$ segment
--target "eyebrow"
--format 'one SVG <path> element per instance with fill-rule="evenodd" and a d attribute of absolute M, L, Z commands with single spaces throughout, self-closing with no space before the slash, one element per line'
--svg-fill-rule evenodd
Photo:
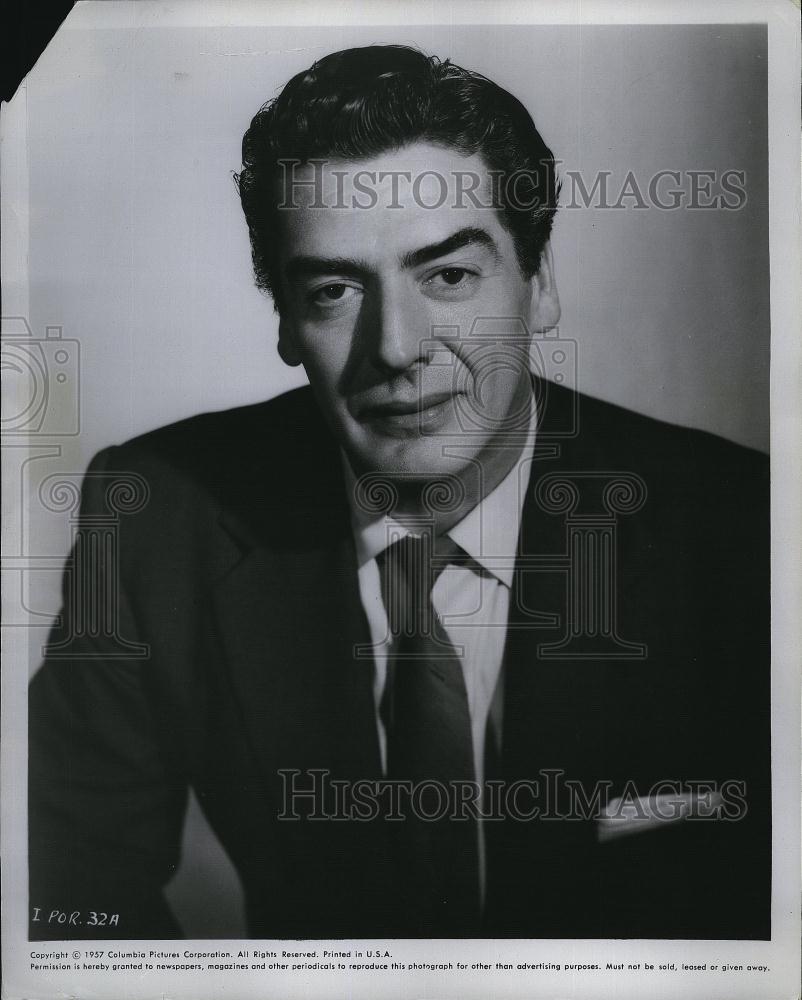
<path fill-rule="evenodd" d="M 488 249 L 492 254 L 496 262 L 500 261 L 501 254 L 495 241 L 486 230 L 476 227 L 467 227 L 461 229 L 437 243 L 428 245 L 402 255 L 401 260 L 403 268 L 413 268 L 432 261 L 461 249 L 472 246 L 478 246 Z"/>
<path fill-rule="evenodd" d="M 404 253 L 400 258 L 401 266 L 405 269 L 411 269 L 438 259 L 458 250 L 473 246 L 479 246 L 490 251 L 496 263 L 500 262 L 501 254 L 495 240 L 486 230 L 478 227 L 466 227 L 455 232 L 439 242 L 427 245 Z M 285 266 L 285 274 L 289 280 L 329 273 L 342 273 L 357 276 L 364 276 L 371 271 L 370 265 L 363 260 L 345 257 L 325 257 L 301 255 L 290 259 Z"/>

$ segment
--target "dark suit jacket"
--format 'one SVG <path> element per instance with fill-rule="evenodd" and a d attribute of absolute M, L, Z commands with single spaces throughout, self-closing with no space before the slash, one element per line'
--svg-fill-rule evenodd
<path fill-rule="evenodd" d="M 106 566 L 123 639 L 150 645 L 147 658 L 119 658 L 120 643 L 102 627 L 76 634 L 35 676 L 30 691 L 30 906 L 120 914 L 114 928 L 31 925 L 31 937 L 174 937 L 180 934 L 160 891 L 177 866 L 180 833 L 189 786 L 242 877 L 252 937 L 390 937 L 399 935 L 383 822 L 281 821 L 283 769 L 325 768 L 338 779 L 381 778 L 372 692 L 372 663 L 353 657 L 354 642 L 368 642 L 337 447 L 306 388 L 256 406 L 198 416 L 100 453 L 89 472 L 135 472 L 146 480 L 151 494 L 143 510 L 119 518 L 119 567 Z M 645 796 L 657 781 L 745 781 L 746 816 L 734 821 L 681 821 L 600 844 L 595 818 L 488 823 L 488 894 L 482 937 L 769 938 L 770 928 L 768 463 L 763 456 L 701 432 L 673 427 L 546 384 L 547 398 L 524 513 L 504 664 L 503 748 L 493 776 L 509 782 L 555 768 L 590 792 L 600 780 L 620 795 L 629 780 Z M 599 474 L 633 472 L 646 487 L 642 508 L 617 518 L 614 544 L 617 635 L 645 652 L 587 658 L 575 643 L 554 659 L 554 645 L 570 634 L 575 611 L 565 565 L 568 530 L 602 511 Z M 547 498 L 546 476 L 567 476 L 580 484 L 581 501 L 570 516 Z M 103 507 L 101 475 L 85 480 L 82 510 L 85 524 Z M 64 600 L 70 607 L 84 582 L 74 557 Z"/>

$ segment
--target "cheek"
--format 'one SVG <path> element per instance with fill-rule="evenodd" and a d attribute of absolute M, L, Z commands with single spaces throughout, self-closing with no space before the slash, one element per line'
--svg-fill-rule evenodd
<path fill-rule="evenodd" d="M 315 331 L 314 336 L 301 329 L 298 339 L 302 360 L 310 381 L 316 388 L 326 391 L 328 395 L 334 394 L 347 361 L 347 349 L 341 349 L 340 339 L 333 335 L 321 335 L 320 331 Z"/>
<path fill-rule="evenodd" d="M 520 369 L 499 365 L 495 368 L 487 371 L 482 381 L 477 384 L 477 407 L 484 414 L 488 427 L 504 423 L 513 417 L 520 418 L 524 423 L 528 421 L 529 409 L 528 377 Z"/>
<path fill-rule="evenodd" d="M 517 337 L 507 340 L 487 340 L 483 344 L 464 347 L 459 354 L 458 365 L 460 388 L 473 397 L 487 410 L 497 412 L 505 411 L 511 399 L 519 393 L 522 384 L 529 381 L 529 356 L 530 346 L 528 338 Z"/>

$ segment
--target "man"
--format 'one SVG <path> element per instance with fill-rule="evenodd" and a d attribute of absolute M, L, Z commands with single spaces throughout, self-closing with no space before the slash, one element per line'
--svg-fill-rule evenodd
<path fill-rule="evenodd" d="M 558 193 L 553 158 L 521 103 L 483 76 L 393 45 L 336 52 L 297 76 L 255 117 L 244 140 L 239 189 L 250 232 L 257 283 L 275 298 L 282 360 L 305 367 L 311 386 L 257 406 L 203 415 L 102 452 L 90 467 L 83 493 L 84 529 L 67 570 L 63 624 L 30 691 L 31 907 L 78 914 L 57 929 L 33 917 L 31 936 L 171 937 L 180 934 L 160 892 L 176 868 L 183 813 L 190 786 L 241 876 L 253 937 L 769 937 L 768 473 L 760 456 L 703 433 L 665 425 L 560 388 L 543 358 L 561 314 L 549 239 Z M 149 502 L 121 520 L 118 560 L 92 559 L 89 534 L 117 474 L 146 484 Z M 114 594 L 115 627 L 75 628 L 75 609 L 96 593 Z"/>

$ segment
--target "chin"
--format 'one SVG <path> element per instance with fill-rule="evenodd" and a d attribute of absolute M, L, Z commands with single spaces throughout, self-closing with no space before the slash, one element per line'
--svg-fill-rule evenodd
<path fill-rule="evenodd" d="M 428 480 L 463 474 L 466 468 L 471 462 L 474 454 L 467 454 L 467 449 L 459 448 L 459 457 L 452 457 L 443 454 L 446 447 L 454 444 L 454 438 L 426 437 L 419 437 L 414 439 L 383 441 L 380 446 L 362 454 L 360 464 L 364 470 L 392 477 L 418 477 Z"/>

